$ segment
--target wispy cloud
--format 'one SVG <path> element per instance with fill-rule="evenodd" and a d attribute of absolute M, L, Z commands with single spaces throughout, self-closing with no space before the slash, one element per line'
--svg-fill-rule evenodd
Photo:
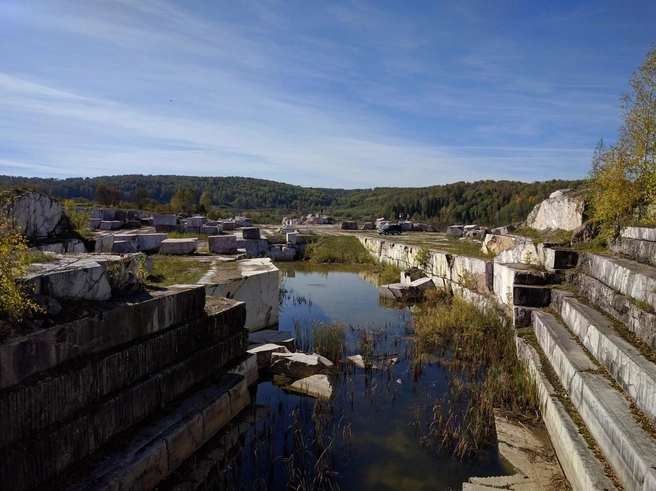
<path fill-rule="evenodd" d="M 650 26 L 633 26 L 636 60 L 627 63 L 625 48 L 604 54 L 600 66 L 581 63 L 581 70 L 571 71 L 581 58 L 596 51 L 582 41 L 569 47 L 560 41 L 551 47 L 549 32 L 540 31 L 554 22 L 552 17 L 527 11 L 519 21 L 511 10 L 488 11 L 481 3 L 459 2 L 457 7 L 413 6 L 402 9 L 393 2 L 342 1 L 323 4 L 249 1 L 194 5 L 176 1 L 116 2 L 9 2 L 0 9 L 0 22 L 9 27 L 0 32 L 0 173 L 49 176 L 87 176 L 128 173 L 253 176 L 304 185 L 328 187 L 419 186 L 463 180 L 580 178 L 586 174 L 594 144 L 600 138 L 612 139 L 618 122 L 617 100 L 625 79 L 649 46 L 641 44 Z M 606 5 L 590 4 L 597 14 L 588 16 L 578 12 L 555 12 L 562 23 L 559 33 L 582 22 L 587 34 L 598 32 L 594 23 L 605 16 Z M 627 28 L 621 23 L 608 36 L 627 37 Z M 525 46 L 526 26 L 536 29 L 535 39 Z M 496 29 L 488 20 L 509 22 L 508 29 Z"/>

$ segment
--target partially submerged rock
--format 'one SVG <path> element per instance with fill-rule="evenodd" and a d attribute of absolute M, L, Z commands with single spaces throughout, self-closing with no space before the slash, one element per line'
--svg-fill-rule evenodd
<path fill-rule="evenodd" d="M 297 379 L 305 378 L 318 373 L 333 366 L 332 362 L 321 356 L 316 354 L 310 355 L 298 352 L 296 353 L 271 353 L 271 360 L 270 371 L 274 373 Z"/>
<path fill-rule="evenodd" d="M 256 355 L 257 359 L 258 368 L 261 369 L 268 367 L 271 361 L 271 357 L 272 353 L 290 353 L 290 351 L 284 346 L 278 344 L 270 343 L 265 344 L 252 346 L 246 352 L 250 354 Z"/>
<path fill-rule="evenodd" d="M 318 398 L 328 400 L 332 398 L 334 394 L 334 389 L 329 377 L 324 374 L 317 374 L 296 381 L 287 387 L 288 389 L 297 392 Z"/>

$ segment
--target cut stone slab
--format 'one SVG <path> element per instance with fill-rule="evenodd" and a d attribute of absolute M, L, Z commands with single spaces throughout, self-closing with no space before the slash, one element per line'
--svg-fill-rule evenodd
<path fill-rule="evenodd" d="M 332 368 L 332 362 L 328 365 L 325 358 L 315 354 L 309 355 L 299 352 L 294 353 L 271 353 L 271 360 L 270 371 L 277 374 L 286 376 L 291 378 L 300 379 L 314 375 L 328 368 Z"/>
<path fill-rule="evenodd" d="M 232 254 L 237 252 L 237 241 L 236 236 L 232 235 L 219 235 L 215 236 L 208 236 L 208 243 L 210 251 L 217 254 Z"/>
<path fill-rule="evenodd" d="M 409 285 L 405 285 L 401 283 L 392 283 L 394 284 L 383 285 L 377 288 L 380 296 L 384 298 L 388 298 L 396 300 L 408 300 L 418 298 L 421 293 L 418 289 Z"/>
<path fill-rule="evenodd" d="M 288 349 L 292 353 L 296 351 L 294 338 L 290 331 L 282 331 L 267 329 L 249 333 L 249 344 L 262 345 L 271 343 L 283 346 Z"/>
<path fill-rule="evenodd" d="M 330 400 L 334 395 L 334 388 L 328 376 L 324 374 L 316 374 L 296 381 L 287 387 L 292 391 L 301 393 L 324 400 Z"/>
<path fill-rule="evenodd" d="M 615 490 L 615 486 L 605 474 L 604 468 L 599 460 L 595 456 L 572 419 L 557 396 L 557 392 L 545 374 L 538 351 L 522 338 L 516 338 L 518 357 L 526 363 L 538 390 L 538 395 L 543 419 L 556 453 L 566 476 L 575 491 L 604 490 Z"/>
<path fill-rule="evenodd" d="M 111 229 L 113 230 L 120 229 L 124 222 L 122 221 L 117 220 L 113 220 L 112 222 L 111 220 Z"/>
<path fill-rule="evenodd" d="M 194 253 L 197 249 L 198 238 L 187 238 L 185 239 L 165 239 L 160 244 L 160 254 L 183 255 Z"/>
<path fill-rule="evenodd" d="M 583 349 L 572 337 L 569 331 L 551 315 L 537 310 L 534 314 L 534 327 L 536 336 L 540 345 L 570 397 L 571 401 L 610 465 L 615 472 L 625 489 L 642 490 L 644 481 L 654 472 L 653 465 L 656 460 L 656 443 L 643 429 L 632 413 L 628 400 L 615 389 L 597 369 Z"/>
<path fill-rule="evenodd" d="M 621 237 L 635 240 L 656 242 L 656 228 L 638 227 L 626 227 L 621 230 L 620 235 Z"/>
<path fill-rule="evenodd" d="M 106 221 L 104 220 L 100 222 L 99 229 L 102 230 L 111 230 L 112 228 L 112 221 Z"/>
<path fill-rule="evenodd" d="M 246 352 L 256 356 L 257 364 L 259 369 L 267 368 L 270 364 L 271 360 L 271 353 L 291 353 L 285 346 L 277 344 L 271 343 L 266 343 L 266 344 L 251 346 Z"/>
<path fill-rule="evenodd" d="M 525 285 L 514 285 L 512 290 L 513 292 L 513 302 L 515 306 L 532 307 L 544 307 L 549 305 L 551 301 L 551 289 L 543 286 Z"/>
<path fill-rule="evenodd" d="M 210 235 L 215 235 L 221 232 L 222 232 L 222 228 L 216 225 L 204 225 L 200 227 L 200 232 L 201 234 Z"/>
<path fill-rule="evenodd" d="M 434 282 L 429 278 L 421 278 L 411 282 L 409 286 L 416 289 L 420 292 L 424 292 L 436 288 Z"/>
<path fill-rule="evenodd" d="M 154 251 L 159 249 L 162 241 L 167 239 L 168 235 L 165 233 L 154 233 L 150 234 L 140 234 L 136 236 L 139 251 Z"/>

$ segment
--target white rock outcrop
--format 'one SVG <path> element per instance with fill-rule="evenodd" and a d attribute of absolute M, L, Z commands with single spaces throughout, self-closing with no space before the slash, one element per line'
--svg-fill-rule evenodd
<path fill-rule="evenodd" d="M 21 233 L 29 238 L 44 238 L 60 234 L 68 230 L 69 226 L 63 207 L 60 202 L 41 193 L 35 192 L 26 192 L 16 196 L 13 200 L 10 206 L 9 214 L 15 221 L 15 225 L 20 229 Z"/>
<path fill-rule="evenodd" d="M 527 218 L 526 222 L 526 226 L 542 231 L 549 230 L 559 230 L 572 231 L 583 225 L 583 213 L 585 208 L 585 204 L 582 196 L 573 192 L 568 189 L 554 191 L 549 198 L 535 206 Z"/>

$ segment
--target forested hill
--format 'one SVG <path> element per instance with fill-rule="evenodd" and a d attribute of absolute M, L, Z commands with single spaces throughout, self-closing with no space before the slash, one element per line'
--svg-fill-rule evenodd
<path fill-rule="evenodd" d="M 394 218 L 400 214 L 439 225 L 458 223 L 478 223 L 484 225 L 500 225 L 524 220 L 533 207 L 555 190 L 565 188 L 580 188 L 584 182 L 557 180 L 529 183 L 513 181 L 479 181 L 471 183 L 460 182 L 451 184 L 418 188 L 381 188 L 350 190 L 323 188 L 306 188 L 267 180 L 241 177 L 211 177 L 122 175 L 91 178 L 49 179 L 0 176 L 1 182 L 13 186 L 37 189 L 47 194 L 67 199 L 74 198 L 94 199 L 97 187 L 101 184 L 119 191 L 123 201 L 132 203 L 136 188 L 147 191 L 153 205 L 164 211 L 176 193 L 193 189 L 199 198 L 203 193 L 210 197 L 213 206 L 221 209 L 252 214 L 264 212 L 273 219 L 287 214 L 293 216 L 322 211 L 335 217 L 371 220 L 377 217 Z"/>

